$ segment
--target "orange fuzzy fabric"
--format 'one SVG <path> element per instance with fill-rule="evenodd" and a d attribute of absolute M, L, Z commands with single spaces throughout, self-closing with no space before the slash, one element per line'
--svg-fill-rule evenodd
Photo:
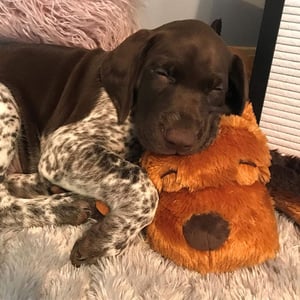
<path fill-rule="evenodd" d="M 227 185 L 217 188 L 210 188 L 204 189 L 200 192 L 190 192 L 186 189 L 173 193 L 162 192 L 161 197 L 154 221 L 147 229 L 147 236 L 153 249 L 180 265 L 197 271 L 201 273 L 214 272 L 221 272 L 232 271 L 238 268 L 257 264 L 274 257 L 278 249 L 278 237 L 275 218 L 270 198 L 264 186 L 257 182 L 249 186 L 241 186 L 237 184 Z M 182 233 L 182 226 L 192 215 L 197 214 L 211 213 L 216 212 L 229 222 L 230 226 L 230 234 L 227 240 L 221 248 L 214 250 L 200 251 L 189 246 Z"/>

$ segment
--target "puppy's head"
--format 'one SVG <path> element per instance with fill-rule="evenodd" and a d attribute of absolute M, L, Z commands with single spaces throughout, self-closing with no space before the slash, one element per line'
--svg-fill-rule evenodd
<path fill-rule="evenodd" d="M 142 145 L 149 151 L 162 154 L 191 154 L 203 149 L 212 143 L 217 133 L 219 120 L 222 114 L 240 114 L 244 107 L 245 100 L 247 96 L 246 79 L 242 61 L 239 57 L 232 54 L 217 33 L 207 25 L 197 20 L 175 21 L 152 30 L 141 30 L 128 38 L 118 47 L 107 55 L 103 63 L 101 72 L 104 86 L 112 99 L 116 107 L 120 124 L 124 121 L 132 108 L 133 117 L 136 127 L 137 135 Z"/>

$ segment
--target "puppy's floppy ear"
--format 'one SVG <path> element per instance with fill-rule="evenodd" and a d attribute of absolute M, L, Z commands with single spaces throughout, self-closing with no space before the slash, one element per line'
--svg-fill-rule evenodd
<path fill-rule="evenodd" d="M 231 113 L 234 114 L 240 115 L 243 111 L 246 101 L 248 98 L 248 83 L 244 65 L 242 60 L 238 55 L 233 55 L 230 68 L 229 73 L 228 89 L 226 97 L 226 104 L 229 108 Z"/>
<path fill-rule="evenodd" d="M 213 30 L 219 35 L 221 35 L 222 29 L 222 19 L 218 18 L 220 19 L 216 19 L 210 24 L 212 25 L 210 25 Z"/>
<path fill-rule="evenodd" d="M 124 41 L 115 49 L 106 55 L 101 66 L 101 79 L 105 88 L 112 100 L 116 108 L 118 116 L 118 120 L 120 124 L 124 122 L 128 115 L 133 103 L 134 91 L 136 84 L 143 62 L 143 57 L 146 51 L 147 45 L 151 35 L 151 30 L 140 30 L 129 37 Z"/>

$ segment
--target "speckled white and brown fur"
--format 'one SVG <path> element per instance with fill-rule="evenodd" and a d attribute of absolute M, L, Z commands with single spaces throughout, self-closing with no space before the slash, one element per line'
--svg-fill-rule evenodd
<path fill-rule="evenodd" d="M 115 109 L 107 94 L 103 91 L 94 109 L 83 120 L 60 127 L 52 133 L 41 138 L 41 155 L 37 174 L 8 175 L 7 171 L 14 157 L 21 124 L 18 110 L 13 97 L 8 88 L 0 83 L 0 133 L 1 137 L 0 158 L 1 181 L 0 188 L 0 224 L 1 228 L 8 226 L 39 226 L 47 224 L 78 224 L 86 220 L 92 212 L 92 201 L 88 201 L 89 198 L 103 200 L 110 208 L 110 212 L 102 222 L 94 224 L 76 244 L 71 255 L 72 262 L 78 266 L 82 261 L 86 263 L 93 263 L 98 256 L 113 255 L 120 253 L 142 228 L 151 222 L 156 208 L 158 197 L 155 189 L 144 171 L 132 162 L 136 157 L 134 142 L 130 120 L 118 126 Z M 71 192 L 54 195 L 49 194 L 50 184 L 55 184 Z M 16 197 L 22 195 L 28 199 Z M 87 247 L 89 253 L 84 256 Z M 9 191 L 14 192 L 14 196 Z"/>
<path fill-rule="evenodd" d="M 39 166 L 40 173 L 51 182 L 76 193 L 104 201 L 110 208 L 110 213 L 104 218 L 103 222 L 96 223 L 92 227 L 75 246 L 72 252 L 71 259 L 76 263 L 77 259 L 88 259 L 77 254 L 77 252 L 84 253 L 85 246 L 89 248 L 89 261 L 92 261 L 101 255 L 116 255 L 130 243 L 140 230 L 151 222 L 158 202 L 157 192 L 145 172 L 138 166 L 132 162 L 138 157 L 140 153 L 134 153 L 134 135 L 129 119 L 122 125 L 118 125 L 114 106 L 106 93 L 103 90 L 95 108 L 88 116 L 79 122 L 64 126 L 60 128 L 43 140 L 42 147 L 42 154 Z"/>
<path fill-rule="evenodd" d="M 74 194 L 68 193 L 57 195 L 49 195 L 48 190 L 50 184 L 44 180 L 37 174 L 7 174 L 16 152 L 17 140 L 22 137 L 20 135 L 21 122 L 18 108 L 11 93 L 7 87 L 0 83 L 0 180 L 0 228 L 11 227 L 24 227 L 39 226 L 47 224 L 78 224 L 86 220 L 90 213 L 90 206 L 88 202 L 79 200 L 79 196 Z M 35 199 L 30 198 L 35 195 Z M 55 201 L 62 199 L 64 201 Z"/>

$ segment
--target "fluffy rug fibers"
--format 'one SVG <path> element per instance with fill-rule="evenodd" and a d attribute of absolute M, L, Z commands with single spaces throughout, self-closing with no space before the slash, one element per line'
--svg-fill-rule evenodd
<path fill-rule="evenodd" d="M 50 227 L 25 229 L 20 231 L 8 230 L 0 234 L 0 299 L 4 300 L 23 299 L 103 299 L 107 300 L 120 299 L 132 300 L 137 299 L 184 299 L 188 300 L 197 299 L 277 299 L 299 299 L 300 291 L 300 270 L 299 229 L 282 216 L 278 216 L 278 224 L 281 248 L 277 258 L 255 267 L 242 269 L 231 273 L 202 275 L 182 268 L 165 259 L 150 249 L 146 241 L 141 237 L 121 256 L 113 258 L 104 258 L 99 260 L 97 265 L 86 267 L 76 268 L 72 266 L 69 260 L 69 253 L 75 241 L 89 224 L 76 227 L 67 226 L 59 228 Z"/>

